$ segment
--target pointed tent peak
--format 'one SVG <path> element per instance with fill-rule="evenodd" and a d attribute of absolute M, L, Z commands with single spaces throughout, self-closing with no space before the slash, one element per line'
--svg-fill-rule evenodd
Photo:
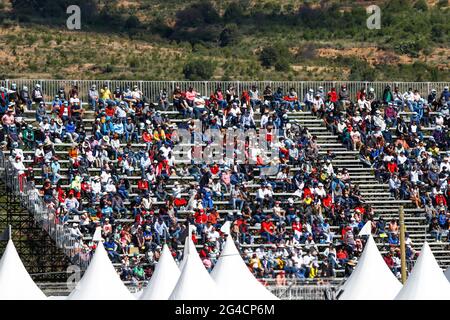
<path fill-rule="evenodd" d="M 401 284 L 386 264 L 379 251 L 372 235 L 369 236 L 358 263 L 355 269 L 341 288 L 342 292 L 339 297 L 339 300 L 393 300 L 401 288 Z"/>
<path fill-rule="evenodd" d="M 93 236 L 92 241 L 102 241 L 101 231 L 102 231 L 101 227 L 97 227 L 95 231 Z"/>
<path fill-rule="evenodd" d="M 360 231 L 359 234 L 359 236 L 364 236 L 373 234 L 372 233 L 372 223 L 369 219 Z"/>
<path fill-rule="evenodd" d="M 220 229 L 220 231 L 226 234 L 230 235 L 231 223 L 230 221 L 226 221 L 222 226 Z"/>
<path fill-rule="evenodd" d="M 240 257 L 240 254 L 235 244 L 234 240 L 231 235 L 228 235 L 226 240 L 225 245 L 221 254 L 221 256 L 235 255 L 239 255 Z"/>
<path fill-rule="evenodd" d="M 183 257 L 181 261 L 178 266 L 181 271 L 186 263 L 187 257 L 189 254 L 190 240 L 188 239 L 191 239 L 191 236 L 188 234 L 185 239 L 183 251 Z"/>
<path fill-rule="evenodd" d="M 218 299 L 218 292 L 216 284 L 207 271 L 201 261 L 198 254 L 196 258 L 195 255 L 190 253 L 185 259 L 185 263 L 180 276 L 168 300 L 213 300 Z M 199 287 L 199 283 L 203 284 Z"/>
<path fill-rule="evenodd" d="M 166 243 L 163 247 L 162 253 L 156 265 L 155 270 L 148 284 L 145 288 L 142 294 L 138 299 L 145 300 L 167 300 L 172 292 L 178 280 L 181 273 L 173 258 L 169 248 Z"/>
<path fill-rule="evenodd" d="M 420 258 L 420 255 L 426 255 L 428 257 L 432 256 L 434 259 L 434 256 L 428 242 L 426 241 L 425 241 L 421 249 L 419 256 Z"/>
<path fill-rule="evenodd" d="M 46 299 L 45 295 L 34 282 L 23 264 L 11 238 L 7 244 L 6 248 L 0 261 L 0 300 L 39 300 Z"/>
<path fill-rule="evenodd" d="M 69 296 L 68 300 L 134 300 L 134 297 L 123 283 L 110 260 L 102 242 L 100 241 L 97 245 L 95 252 L 90 262 L 88 267 L 83 276 Z"/>
<path fill-rule="evenodd" d="M 427 241 L 422 246 L 419 256 L 407 281 L 395 299 L 398 300 L 450 300 L 450 284 L 447 279 L 435 258 Z"/>
<path fill-rule="evenodd" d="M 162 259 L 162 257 L 168 255 L 172 256 L 172 254 L 170 250 L 170 249 L 167 244 L 164 244 L 161 253 L 162 251 L 160 259 Z"/>
<path fill-rule="evenodd" d="M 250 271 L 241 256 L 231 235 L 229 235 L 226 240 L 225 244 L 218 261 L 215 266 L 210 275 L 214 279 L 223 299 L 240 300 L 277 300 L 278 298 L 274 295 L 258 281 Z"/>
<path fill-rule="evenodd" d="M 442 272 L 442 268 L 439 265 L 434 255 L 428 242 L 426 241 L 425 241 L 421 249 L 415 265 L 414 266 L 415 269 L 417 265 L 419 268 L 423 268 L 425 266 L 434 268 L 436 270 L 441 270 Z"/>

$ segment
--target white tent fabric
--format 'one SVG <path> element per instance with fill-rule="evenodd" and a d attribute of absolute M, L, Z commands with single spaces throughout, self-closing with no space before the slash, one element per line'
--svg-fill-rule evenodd
<path fill-rule="evenodd" d="M 278 298 L 265 288 L 252 274 L 241 257 L 230 234 L 227 239 L 223 250 L 216 265 L 211 273 L 211 277 L 215 280 L 219 290 L 225 296 L 222 298 L 229 300 L 278 300 Z"/>
<path fill-rule="evenodd" d="M 450 284 L 446 278 L 442 270 L 439 266 L 427 242 L 425 242 L 422 248 L 419 256 L 409 277 L 401 290 L 395 298 L 397 300 L 450 300 Z"/>
<path fill-rule="evenodd" d="M 129 291 L 123 283 L 113 266 L 102 243 L 99 242 L 93 257 L 86 271 L 81 279 L 77 284 L 75 288 L 68 297 L 69 300 L 135 300 L 135 298 Z"/>
<path fill-rule="evenodd" d="M 372 231 L 372 223 L 369 219 L 360 231 L 359 234 L 359 236 L 362 236 L 371 235 Z"/>
<path fill-rule="evenodd" d="M 449 267 L 445 270 L 444 274 L 448 281 L 450 281 L 450 267 Z"/>
<path fill-rule="evenodd" d="M 167 300 L 171 294 L 177 282 L 181 272 L 180 271 L 172 256 L 172 255 L 166 243 L 163 247 L 161 256 L 157 264 L 154 272 L 147 286 L 144 290 L 142 294 L 138 299 L 145 300 Z"/>
<path fill-rule="evenodd" d="M 0 300 L 43 300 L 47 298 L 34 282 L 24 266 L 11 239 L 10 238 L 0 262 Z"/>
<path fill-rule="evenodd" d="M 220 299 L 218 292 L 218 289 L 215 283 L 204 266 L 197 252 L 194 244 L 191 238 L 189 236 L 186 242 L 189 247 L 189 254 L 183 259 L 184 265 L 179 278 L 174 289 L 169 298 L 169 300 L 215 300 Z"/>
<path fill-rule="evenodd" d="M 231 224 L 231 222 L 230 221 L 226 221 L 220 229 L 220 231 L 226 234 L 230 234 Z"/>
<path fill-rule="evenodd" d="M 192 239 L 191 238 L 190 232 L 189 234 L 186 238 L 183 253 L 183 258 L 179 264 L 178 267 L 180 271 L 182 271 L 185 264 L 187 260 L 187 258 L 189 254 L 189 250 L 188 239 Z"/>
<path fill-rule="evenodd" d="M 402 285 L 393 274 L 385 262 L 380 253 L 372 236 L 370 235 L 365 246 L 364 250 L 356 267 L 341 289 L 343 291 L 339 297 L 339 300 L 393 300 L 402 287 Z"/>

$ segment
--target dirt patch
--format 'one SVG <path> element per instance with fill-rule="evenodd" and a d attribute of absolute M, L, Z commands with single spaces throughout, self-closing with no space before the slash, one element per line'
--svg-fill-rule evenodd
<path fill-rule="evenodd" d="M 405 55 L 398 55 L 391 51 L 382 50 L 376 47 L 355 47 L 351 48 L 341 49 L 325 48 L 321 48 L 315 49 L 319 57 L 329 58 L 344 57 L 354 57 L 365 61 L 371 65 L 386 64 L 396 64 L 398 63 L 403 64 L 412 63 L 413 59 Z"/>

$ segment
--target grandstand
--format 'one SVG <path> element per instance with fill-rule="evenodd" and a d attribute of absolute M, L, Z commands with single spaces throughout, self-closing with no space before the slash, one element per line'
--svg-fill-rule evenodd
<path fill-rule="evenodd" d="M 394 274 L 399 275 L 398 213 L 400 206 L 404 206 L 409 269 L 416 259 L 416 252 L 427 240 L 442 269 L 450 265 L 448 241 L 449 179 L 449 103 L 448 83 L 322 82 L 233 82 L 4 80 L 4 102 L 0 100 L 3 129 L 2 176 L 9 200 L 3 200 L 9 223 L 14 223 L 13 215 L 33 218 L 40 230 L 32 223 L 15 223 L 22 235 L 39 233 L 46 242 L 43 261 L 25 261 L 25 266 L 39 265 L 57 256 L 51 267 L 38 269 L 37 273 L 61 272 L 70 261 L 84 269 L 88 265 L 95 232 L 99 226 L 107 251 L 124 281 L 139 286 L 149 279 L 164 243 L 170 243 L 175 259 L 180 261 L 189 223 L 196 226 L 194 240 L 207 269 L 212 270 L 223 245 L 222 227 L 227 220 L 231 223 L 231 235 L 239 239 L 241 254 L 253 273 L 278 293 L 286 280 L 302 283 L 336 283 L 350 274 L 363 248 L 358 232 L 368 220 L 372 220 L 376 243 Z M 227 159 L 207 164 L 197 161 L 191 147 L 199 146 L 192 141 L 183 141 L 184 150 L 177 151 L 174 137 L 178 129 L 192 129 L 194 119 L 200 135 L 205 128 L 234 129 L 279 129 L 270 142 L 278 147 L 276 155 L 264 149 L 267 157 L 257 158 L 254 164 Z M 217 146 L 217 142 L 204 140 L 200 146 L 203 153 L 208 145 Z M 267 176 L 261 171 L 269 164 L 277 168 Z M 99 100 L 93 103 L 89 91 L 98 91 Z M 24 87 L 29 88 L 29 95 L 22 96 Z M 388 107 L 396 111 L 394 116 L 387 112 Z M 243 149 L 250 158 L 253 150 Z M 134 129 L 126 135 L 127 124 Z M 13 200 L 17 208 L 8 207 Z"/>

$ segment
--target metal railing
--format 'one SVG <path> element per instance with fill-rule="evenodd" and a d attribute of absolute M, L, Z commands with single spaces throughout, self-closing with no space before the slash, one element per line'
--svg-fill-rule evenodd
<path fill-rule="evenodd" d="M 11 190 L 19 200 L 22 206 L 28 210 L 28 213 L 33 215 L 36 224 L 48 233 L 51 238 L 55 241 L 55 245 L 62 250 L 70 259 L 72 263 L 78 265 L 82 270 L 86 269 L 91 257 L 90 253 L 82 251 L 82 240 L 72 236 L 70 228 L 60 220 L 54 209 L 48 207 L 36 189 L 33 182 L 27 181 L 25 176 L 20 176 L 8 157 L 4 152 L 0 151 L 1 178 L 5 183 L 7 187 Z"/>
<path fill-rule="evenodd" d="M 80 99 L 87 101 L 89 89 L 94 83 L 98 90 L 106 83 L 112 92 L 117 86 L 123 90 L 129 85 L 131 89 L 135 84 L 151 101 L 156 101 L 162 89 L 167 89 L 169 94 L 174 90 L 176 85 L 180 86 L 183 91 L 190 86 L 194 87 L 196 91 L 206 96 L 214 92 L 220 84 L 224 93 L 230 84 L 235 87 L 237 95 L 244 90 L 250 89 L 252 85 L 256 85 L 261 94 L 265 87 L 268 85 L 275 89 L 281 86 L 285 91 L 293 87 L 301 98 L 311 88 L 317 90 L 321 85 L 327 93 L 333 86 L 338 90 L 344 83 L 349 91 L 350 97 L 355 98 L 358 90 L 363 89 L 374 88 L 376 94 L 379 98 L 383 93 L 384 88 L 389 85 L 393 88 L 398 85 L 400 92 L 404 93 L 408 88 L 417 89 L 422 96 L 428 94 L 433 88 L 440 92 L 445 86 L 449 86 L 450 82 L 414 82 L 380 81 L 373 82 L 363 81 L 183 81 L 147 81 L 125 80 L 60 80 L 38 79 L 6 79 L 0 81 L 4 85 L 9 88 L 12 83 L 16 83 L 19 90 L 25 85 L 31 90 L 38 82 L 41 86 L 46 100 L 51 102 L 58 91 L 60 87 L 64 88 L 67 92 L 75 83 L 78 87 Z"/>

